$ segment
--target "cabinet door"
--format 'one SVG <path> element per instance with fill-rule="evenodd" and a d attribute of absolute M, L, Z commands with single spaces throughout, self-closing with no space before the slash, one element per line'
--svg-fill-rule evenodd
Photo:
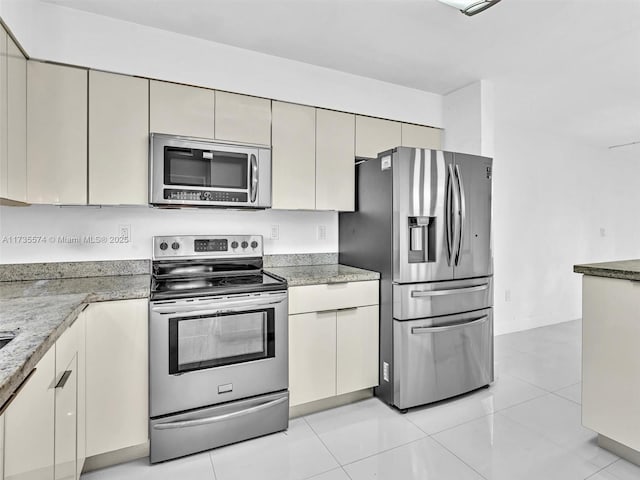
<path fill-rule="evenodd" d="M 148 438 L 148 303 L 146 299 L 93 303 L 85 310 L 86 318 L 86 453 L 87 457 L 145 443 Z"/>
<path fill-rule="evenodd" d="M 4 412 L 0 416 L 0 479 L 4 479 Z"/>
<path fill-rule="evenodd" d="M 29 203 L 68 204 L 86 204 L 87 200 L 87 70 L 32 61 L 27 63 L 27 194 Z"/>
<path fill-rule="evenodd" d="M 148 204 L 149 92 L 149 81 L 145 79 L 93 71 L 89 72 L 89 204 Z"/>
<path fill-rule="evenodd" d="M 76 469 L 77 451 L 76 447 L 77 433 L 77 357 L 75 353 L 70 362 L 62 367 L 56 366 L 60 373 L 56 376 L 55 399 L 55 459 L 54 476 L 55 480 L 76 480 Z"/>
<path fill-rule="evenodd" d="M 355 115 L 320 109 L 316 109 L 316 210 L 323 210 L 353 211 L 355 198 Z"/>
<path fill-rule="evenodd" d="M 441 140 L 442 130 L 436 128 L 402 123 L 402 136 L 401 145 L 409 147 L 424 148 L 433 149 L 437 150 L 441 149 Z"/>
<path fill-rule="evenodd" d="M 0 24 L 0 197 L 8 198 L 8 152 L 7 145 L 8 133 L 7 129 L 8 111 L 7 65 L 7 47 L 8 35 L 4 29 Z"/>
<path fill-rule="evenodd" d="M 22 53 L 12 39 L 8 37 L 7 51 L 8 55 L 7 62 L 8 115 L 7 124 L 8 137 L 7 141 L 8 155 L 8 178 L 7 197 L 13 200 L 27 202 L 27 159 L 26 155 L 27 143 L 27 62 Z"/>
<path fill-rule="evenodd" d="M 77 446 L 76 469 L 76 479 L 79 479 L 83 468 L 86 456 L 86 316 L 84 312 L 79 315 L 73 326 L 77 331 L 78 346 L 77 355 Z"/>
<path fill-rule="evenodd" d="M 376 386 L 378 385 L 378 351 L 379 347 L 378 324 L 378 305 L 343 310 L 337 311 L 337 374 L 336 389 L 338 395 Z"/>
<path fill-rule="evenodd" d="M 221 140 L 266 145 L 271 145 L 271 100 L 262 98 L 217 91 L 215 102 L 215 138 Z"/>
<path fill-rule="evenodd" d="M 401 133 L 401 123 L 393 121 L 361 116 L 356 116 L 356 157 L 376 158 L 378 153 L 401 145 L 402 136 Z"/>
<path fill-rule="evenodd" d="M 273 120 L 272 129 L 272 209 L 315 209 L 315 108 L 274 101 L 272 107 Z"/>
<path fill-rule="evenodd" d="M 215 94 L 213 90 L 151 80 L 150 85 L 150 132 L 214 139 L 214 112 Z"/>
<path fill-rule="evenodd" d="M 293 406 L 332 396 L 336 394 L 336 311 L 316 312 L 289 316 L 289 374 L 290 406 Z"/>
<path fill-rule="evenodd" d="M 29 478 L 50 479 L 54 478 L 54 394 L 55 362 L 55 347 L 52 347 L 37 364 L 34 372 L 5 411 L 5 461 L 4 480 L 20 480 Z"/>

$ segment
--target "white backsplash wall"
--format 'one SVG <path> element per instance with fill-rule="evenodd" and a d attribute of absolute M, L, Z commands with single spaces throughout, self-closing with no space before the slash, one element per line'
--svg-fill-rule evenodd
<path fill-rule="evenodd" d="M 143 207 L 65 207 L 33 205 L 29 207 L 0 207 L 0 264 L 15 263 L 104 260 L 151 258 L 151 237 L 158 235 L 185 234 L 259 234 L 264 236 L 265 254 L 338 252 L 338 214 L 333 212 L 291 211 L 271 210 L 249 211 L 202 209 L 159 209 Z M 273 227 L 277 227 L 279 239 L 271 239 Z M 319 239 L 321 226 L 324 226 L 323 239 Z M 126 235 L 127 228 L 129 232 L 128 242 Z"/>

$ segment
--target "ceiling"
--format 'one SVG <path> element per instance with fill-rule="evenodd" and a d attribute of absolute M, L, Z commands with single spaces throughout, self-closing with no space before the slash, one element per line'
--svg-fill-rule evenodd
<path fill-rule="evenodd" d="M 481 79 L 494 80 L 498 101 L 503 98 L 505 115 L 519 122 L 553 130 L 560 134 L 579 138 L 591 144 L 605 146 L 640 140 L 640 0 L 506 0 L 477 16 L 469 17 L 435 0 L 43 0 L 56 4 L 269 54 L 441 94 L 445 94 Z"/>

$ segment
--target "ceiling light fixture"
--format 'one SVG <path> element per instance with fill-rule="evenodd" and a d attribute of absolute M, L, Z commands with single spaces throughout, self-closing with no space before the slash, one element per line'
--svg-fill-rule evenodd
<path fill-rule="evenodd" d="M 439 1 L 453 7 L 459 9 L 463 13 L 468 16 L 472 16 L 477 14 L 500 2 L 502 0 L 437 0 Z"/>

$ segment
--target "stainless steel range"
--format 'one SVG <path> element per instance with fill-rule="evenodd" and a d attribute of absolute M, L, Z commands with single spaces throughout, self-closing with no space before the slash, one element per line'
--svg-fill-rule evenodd
<path fill-rule="evenodd" d="M 288 428 L 288 298 L 286 281 L 263 271 L 263 244 L 261 236 L 172 236 L 154 237 L 149 325 L 150 413 L 150 462 L 155 463 L 282 430 Z"/>

